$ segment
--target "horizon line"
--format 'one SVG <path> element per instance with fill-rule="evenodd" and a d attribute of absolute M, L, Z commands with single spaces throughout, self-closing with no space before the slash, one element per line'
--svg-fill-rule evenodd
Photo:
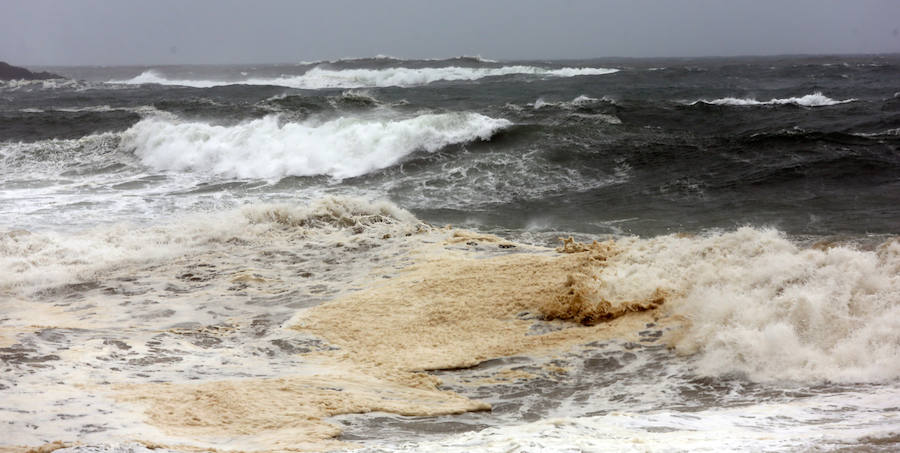
<path fill-rule="evenodd" d="M 317 64 L 346 60 L 381 59 L 392 59 L 402 61 L 441 61 L 459 58 L 478 58 L 498 63 L 513 62 L 558 61 L 623 60 L 679 60 L 702 59 L 755 58 L 772 58 L 847 57 L 900 56 L 900 52 L 836 53 L 797 53 L 763 54 L 712 55 L 680 56 L 603 56 L 552 58 L 542 57 L 514 58 L 490 58 L 477 55 L 458 55 L 446 57 L 398 57 L 381 54 L 364 57 L 343 57 L 327 59 L 288 61 L 270 61 L 266 62 L 256 61 L 212 62 L 190 63 L 113 63 L 99 64 L 95 63 L 73 64 L 30 64 L 14 63 L 7 60 L 0 60 L 14 66 L 42 68 L 85 67 L 139 67 L 154 66 L 158 67 L 173 66 L 223 66 L 246 65 L 290 65 Z"/>

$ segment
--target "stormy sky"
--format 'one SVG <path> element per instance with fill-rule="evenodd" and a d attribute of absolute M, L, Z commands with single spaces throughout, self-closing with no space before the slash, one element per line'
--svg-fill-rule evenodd
<path fill-rule="evenodd" d="M 900 1 L 894 0 L 509 0 L 274 0 L 264 1 L 198 0 L 70 0 L 0 0 L 0 60 L 22 65 L 157 64 L 289 62 L 382 54 L 406 58 L 431 58 L 473 54 L 498 59 L 586 58 L 615 56 L 651 57 L 900 52 Z"/>

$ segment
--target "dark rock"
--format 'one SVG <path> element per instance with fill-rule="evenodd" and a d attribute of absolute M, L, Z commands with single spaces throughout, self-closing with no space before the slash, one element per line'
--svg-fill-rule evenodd
<path fill-rule="evenodd" d="M 31 80 L 62 79 L 66 78 L 59 75 L 47 72 L 33 72 L 25 68 L 13 66 L 5 62 L 0 61 L 0 80 L 20 80 L 18 79 Z"/>

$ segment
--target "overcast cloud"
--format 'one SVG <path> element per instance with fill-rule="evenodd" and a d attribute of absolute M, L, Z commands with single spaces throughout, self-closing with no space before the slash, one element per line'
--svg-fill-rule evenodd
<path fill-rule="evenodd" d="M 224 1 L 216 0 L 175 1 L 83 0 L 0 0 L 0 60 L 23 65 L 237 63 L 290 62 L 350 56 L 444 57 L 475 54 L 498 59 L 744 55 L 900 52 L 900 1 L 894 0 L 659 0 L 585 1 L 483 0 L 395 0 L 373 1 L 319 0 Z"/>

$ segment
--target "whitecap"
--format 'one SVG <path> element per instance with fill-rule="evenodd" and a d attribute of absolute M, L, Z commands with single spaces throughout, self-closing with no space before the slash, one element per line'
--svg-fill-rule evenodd
<path fill-rule="evenodd" d="M 535 110 L 537 110 L 548 107 L 552 107 L 566 109 L 572 109 L 587 106 L 601 102 L 607 102 L 611 103 L 613 102 L 604 96 L 603 100 L 584 95 L 579 95 L 570 101 L 556 102 L 547 101 L 542 97 L 537 99 L 532 105 Z"/>
<path fill-rule="evenodd" d="M 274 115 L 232 126 L 219 126 L 201 122 L 187 122 L 155 117 L 142 120 L 123 133 L 122 146 L 133 151 L 145 165 L 158 170 L 189 171 L 218 174 L 241 178 L 278 178 L 289 176 L 329 175 L 336 178 L 354 177 L 394 165 L 413 152 L 421 150 L 432 152 L 450 145 L 488 139 L 498 131 L 511 125 L 508 120 L 491 118 L 477 113 L 445 113 L 441 114 L 426 114 L 404 119 L 380 119 L 344 117 L 324 122 L 282 122 Z"/>
<path fill-rule="evenodd" d="M 781 98 L 774 98 L 768 101 L 760 101 L 753 98 L 740 98 L 728 97 L 711 100 L 698 100 L 689 104 L 694 105 L 700 103 L 714 105 L 749 106 L 770 105 L 779 105 L 792 104 L 800 106 L 813 107 L 828 106 L 852 102 L 857 100 L 855 98 L 840 100 L 835 100 L 828 97 L 819 92 L 810 94 L 799 97 Z"/>
<path fill-rule="evenodd" d="M 692 237 L 681 235 L 662 236 L 650 239 L 621 239 L 617 244 L 621 252 L 610 259 L 597 277 L 599 298 L 611 301 L 641 300 L 659 290 L 669 295 L 665 305 L 670 313 L 690 321 L 682 337 L 675 342 L 676 349 L 684 354 L 698 353 L 697 368 L 702 374 L 715 376 L 737 372 L 757 381 L 795 380 L 800 381 L 883 382 L 900 378 L 900 240 L 888 241 L 875 251 L 860 250 L 848 245 L 826 244 L 813 248 L 802 248 L 775 230 L 742 228 L 733 232 Z"/>
<path fill-rule="evenodd" d="M 531 66 L 516 65 L 490 68 L 477 68 L 453 66 L 447 67 L 408 68 L 400 67 L 377 69 L 345 69 L 339 70 L 327 69 L 317 66 L 300 75 L 284 75 L 272 78 L 250 78 L 239 80 L 175 79 L 164 76 L 155 70 L 149 70 L 128 80 L 113 80 L 108 83 L 177 85 L 203 88 L 234 84 L 257 85 L 272 85 L 303 89 L 386 87 L 394 86 L 405 87 L 426 85 L 438 81 L 470 81 L 490 77 L 510 75 L 529 75 L 543 77 L 569 77 L 617 73 L 618 69 L 583 67 L 579 68 L 569 67 L 553 69 Z"/>

